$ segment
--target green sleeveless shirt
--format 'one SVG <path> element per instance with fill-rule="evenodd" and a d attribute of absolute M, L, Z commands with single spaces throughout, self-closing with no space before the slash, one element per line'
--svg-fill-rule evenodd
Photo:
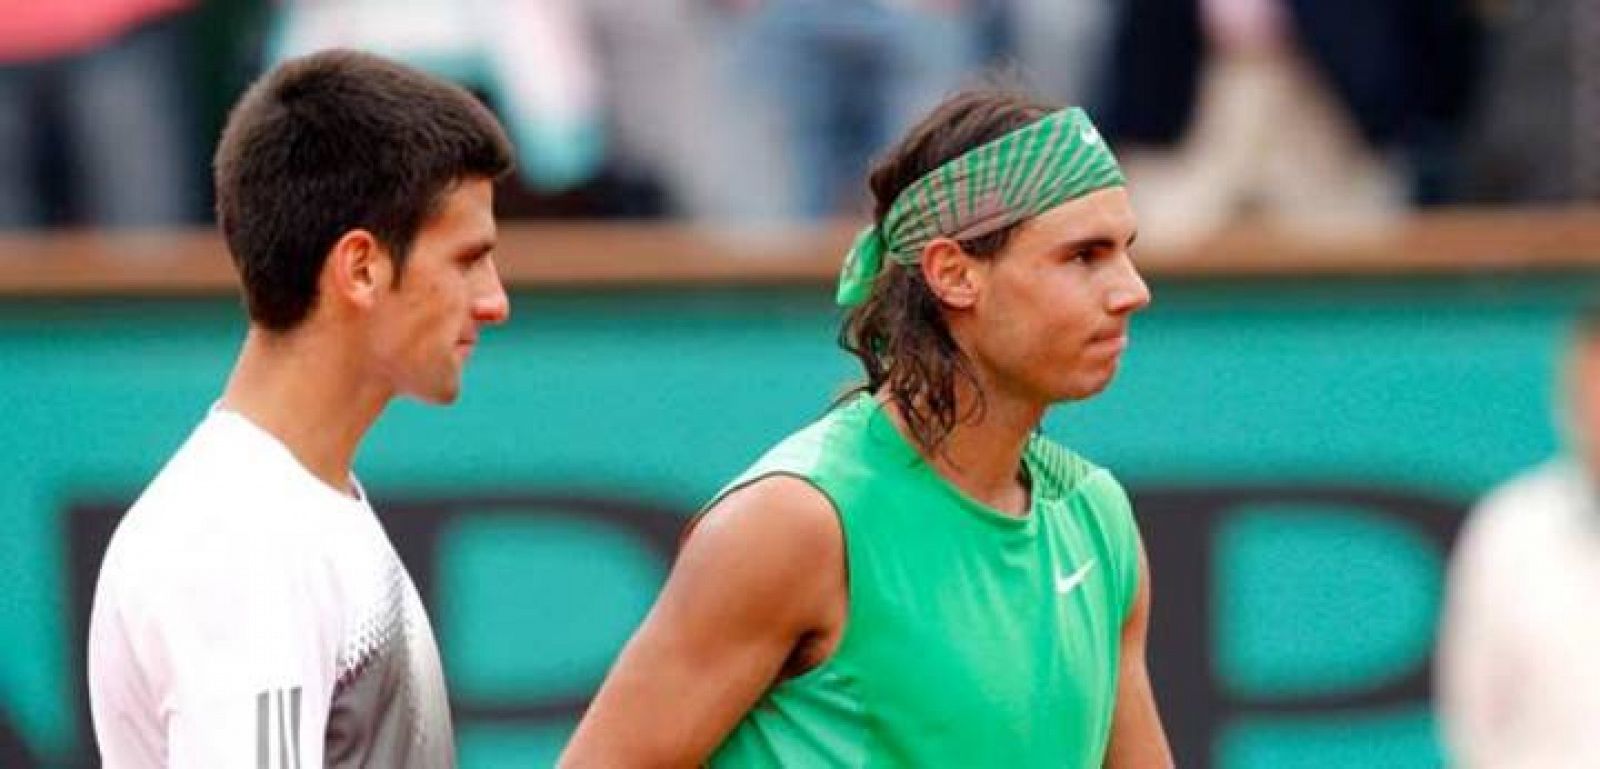
<path fill-rule="evenodd" d="M 817 667 L 774 686 L 731 732 L 712 758 L 712 767 L 1100 767 L 1106 750 L 1118 682 L 1120 633 L 1138 583 L 1137 532 L 1126 495 L 1110 474 L 1041 436 L 1031 439 L 1023 458 L 1033 483 L 1026 517 L 1007 516 L 964 495 L 925 463 L 871 397 L 862 394 L 778 445 L 717 496 L 767 476 L 786 474 L 806 479 L 832 500 L 846 545 L 849 603 L 844 634 L 832 655 Z"/>

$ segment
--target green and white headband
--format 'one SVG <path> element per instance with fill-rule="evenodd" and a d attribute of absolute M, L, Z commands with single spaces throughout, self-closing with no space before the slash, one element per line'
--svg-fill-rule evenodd
<path fill-rule="evenodd" d="M 836 301 L 847 308 L 865 301 L 885 258 L 906 266 L 916 264 L 925 245 L 936 237 L 966 240 L 990 234 L 1045 212 L 1065 202 L 1100 189 L 1124 184 L 1124 177 L 1113 155 L 1082 108 L 1060 110 L 962 154 L 917 180 L 899 194 L 881 223 L 862 230 L 847 256 L 840 275 Z"/>

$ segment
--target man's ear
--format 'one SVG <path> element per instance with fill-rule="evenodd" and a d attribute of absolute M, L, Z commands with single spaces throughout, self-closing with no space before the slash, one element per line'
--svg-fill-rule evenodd
<path fill-rule="evenodd" d="M 925 281 L 936 298 L 945 306 L 956 309 L 967 309 L 976 304 L 983 279 L 980 260 L 973 258 L 953 239 L 941 237 L 934 239 L 924 246 L 920 261 L 920 267 Z"/>
<path fill-rule="evenodd" d="M 322 278 L 324 295 L 364 309 L 370 309 L 380 293 L 388 290 L 393 278 L 393 264 L 386 249 L 369 230 L 354 229 L 344 233 L 329 251 L 323 269 Z"/>

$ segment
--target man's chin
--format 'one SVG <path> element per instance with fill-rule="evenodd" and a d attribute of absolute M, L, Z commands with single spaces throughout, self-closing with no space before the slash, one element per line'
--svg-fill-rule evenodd
<path fill-rule="evenodd" d="M 459 400 L 461 388 L 458 383 L 450 386 L 409 392 L 405 395 L 412 399 L 429 405 L 444 406 L 452 405 Z"/>
<path fill-rule="evenodd" d="M 1093 398 L 1108 389 L 1114 378 L 1114 370 L 1105 376 L 1089 381 L 1081 381 L 1072 383 L 1056 398 L 1056 402 L 1070 402 L 1081 401 Z"/>

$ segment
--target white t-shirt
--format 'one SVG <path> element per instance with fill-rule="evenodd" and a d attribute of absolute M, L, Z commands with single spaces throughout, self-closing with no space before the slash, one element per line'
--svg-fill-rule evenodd
<path fill-rule="evenodd" d="M 105 767 L 126 767 L 452 767 L 456 763 L 448 704 L 437 647 L 419 597 L 366 499 L 346 496 L 310 474 L 279 441 L 238 414 L 218 409 L 208 415 L 120 522 L 102 564 L 90 622 L 87 672 L 95 733 Z"/>
<path fill-rule="evenodd" d="M 1471 513 L 1453 557 L 1438 658 L 1438 705 L 1454 765 L 1468 769 L 1571 769 L 1600 767 L 1600 506 L 1595 485 L 1577 463 L 1558 460 L 1541 466 L 1495 489 Z"/>

